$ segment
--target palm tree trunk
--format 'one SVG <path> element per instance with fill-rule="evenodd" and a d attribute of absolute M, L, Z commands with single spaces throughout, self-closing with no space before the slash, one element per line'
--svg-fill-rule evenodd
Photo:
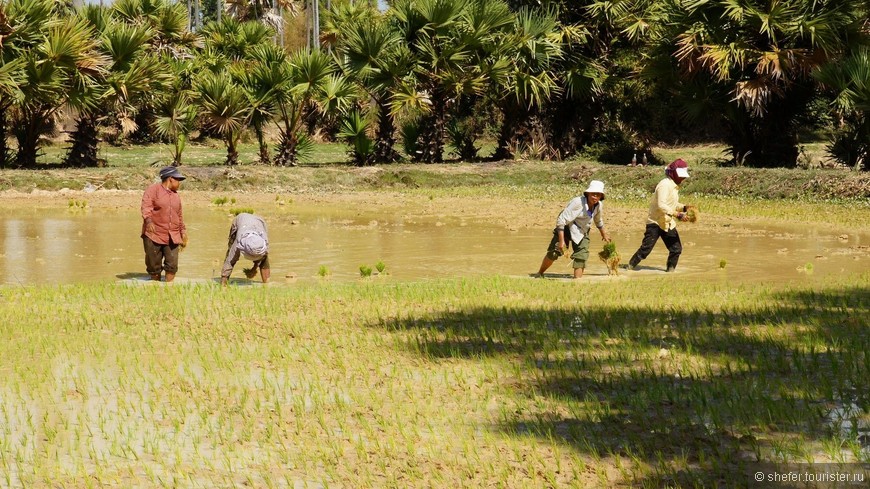
<path fill-rule="evenodd" d="M 7 114 L 6 112 L 7 108 L 2 108 L 0 111 L 0 168 L 6 168 L 9 156 L 9 150 L 7 142 Z"/>
<path fill-rule="evenodd" d="M 255 125 L 254 128 L 256 136 L 258 141 L 259 149 L 259 159 L 261 164 L 266 165 L 271 165 L 271 160 L 269 152 L 268 144 L 266 141 L 264 133 L 263 128 Z"/>
<path fill-rule="evenodd" d="M 227 152 L 226 165 L 230 166 L 234 166 L 239 164 L 238 156 L 238 152 L 236 146 L 236 142 L 231 135 L 226 139 L 227 147 Z"/>
<path fill-rule="evenodd" d="M 95 118 L 89 114 L 81 114 L 78 119 L 76 125 L 76 129 L 72 134 L 72 145 L 65 159 L 64 164 L 68 166 L 79 167 L 98 167 L 97 149 L 99 141 L 97 133 Z"/>
<path fill-rule="evenodd" d="M 518 122 L 520 119 L 519 111 L 516 104 L 511 100 L 506 101 L 502 108 L 503 116 L 503 120 L 500 128 L 497 148 L 492 157 L 494 160 L 506 160 L 515 158 L 513 150 L 517 137 L 518 127 Z"/>
<path fill-rule="evenodd" d="M 391 163 L 401 160 L 401 155 L 394 149 L 395 141 L 395 129 L 394 118 L 392 114 L 387 99 L 377 99 L 378 121 L 377 135 L 374 150 L 372 157 L 374 161 L 381 163 Z"/>
<path fill-rule="evenodd" d="M 296 149 L 297 149 L 298 139 L 293 132 L 282 131 L 277 154 L 275 160 L 276 164 L 283 166 L 297 166 L 296 162 L 297 158 Z"/>
<path fill-rule="evenodd" d="M 445 122 L 447 103 L 446 97 L 436 88 L 432 93 L 432 112 L 421 121 L 421 126 L 419 138 L 421 153 L 418 160 L 426 163 L 439 163 L 443 161 L 443 153 L 445 129 Z"/>
<path fill-rule="evenodd" d="M 39 143 L 40 130 L 41 122 L 38 117 L 27 114 L 21 124 L 16 130 L 16 137 L 18 144 L 18 148 L 16 156 L 16 164 L 25 168 L 34 168 L 36 165 L 36 161 Z"/>

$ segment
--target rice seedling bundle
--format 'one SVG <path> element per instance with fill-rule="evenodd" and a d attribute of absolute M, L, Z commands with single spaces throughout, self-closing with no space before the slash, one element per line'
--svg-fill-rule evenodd
<path fill-rule="evenodd" d="M 614 274 L 618 275 L 618 267 L 620 260 L 619 252 L 617 252 L 615 243 L 611 241 L 605 244 L 602 251 L 599 252 L 599 258 L 608 266 L 608 275 Z"/>

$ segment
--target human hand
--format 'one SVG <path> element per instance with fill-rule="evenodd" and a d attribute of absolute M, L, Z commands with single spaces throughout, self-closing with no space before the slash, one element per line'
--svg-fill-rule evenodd
<path fill-rule="evenodd" d="M 683 212 L 679 212 L 676 214 L 676 218 L 680 221 L 682 221 L 684 222 L 688 220 L 687 214 Z"/>
<path fill-rule="evenodd" d="M 153 222 L 151 221 L 147 221 L 146 224 L 146 232 L 150 234 L 152 234 L 156 233 L 156 228 Z"/>
<path fill-rule="evenodd" d="M 257 271 L 257 267 L 255 266 L 249 269 L 243 269 L 243 271 L 245 275 L 248 279 L 253 279 L 256 275 Z"/>

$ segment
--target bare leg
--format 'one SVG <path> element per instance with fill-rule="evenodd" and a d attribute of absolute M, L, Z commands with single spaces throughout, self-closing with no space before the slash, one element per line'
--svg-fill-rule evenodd
<path fill-rule="evenodd" d="M 538 272 L 538 275 L 543 276 L 544 272 L 551 266 L 555 263 L 555 261 L 550 259 L 545 255 L 545 256 L 542 261 L 541 265 Z"/>
<path fill-rule="evenodd" d="M 263 284 L 264 283 L 268 283 L 270 276 L 270 269 L 266 268 L 267 269 L 261 268 L 260 267 L 260 272 Z"/>
<path fill-rule="evenodd" d="M 585 268 L 577 268 L 575 269 L 574 270 L 574 275 L 573 277 L 574 279 L 578 279 L 582 278 Z"/>
<path fill-rule="evenodd" d="M 165 275 L 166 282 L 169 283 L 173 281 L 175 276 L 175 273 L 171 273 L 167 272 Z"/>

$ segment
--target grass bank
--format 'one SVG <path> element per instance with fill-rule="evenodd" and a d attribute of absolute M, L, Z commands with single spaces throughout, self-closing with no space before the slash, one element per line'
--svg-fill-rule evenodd
<path fill-rule="evenodd" d="M 679 279 L 641 280 L 578 288 L 576 284 L 508 278 L 461 279 L 407 284 L 368 279 L 355 284 L 323 283 L 294 287 L 220 289 L 212 286 L 136 287 L 112 284 L 3 288 L 0 307 L 0 470 L 3 487 L 81 486 L 142 487 L 440 487 L 613 487 L 746 487 L 755 462 L 870 462 L 867 442 L 869 395 L 862 387 L 870 375 L 870 335 L 865 325 L 870 306 L 870 276 L 866 272 L 790 287 L 693 284 L 691 293 L 682 290 Z"/>
<path fill-rule="evenodd" d="M 606 181 L 610 208 L 645 209 L 652 189 L 662 177 L 662 169 L 655 167 L 636 168 L 603 164 L 583 159 L 563 162 L 517 161 L 483 163 L 399 164 L 357 168 L 343 163 L 343 146 L 335 144 L 320 144 L 312 162 L 288 169 L 252 164 L 256 148 L 250 145 L 243 147 L 243 160 L 250 163 L 230 168 L 221 164 L 222 148 L 203 146 L 190 147 L 183 171 L 188 177 L 182 190 L 230 197 L 241 194 L 322 196 L 355 193 L 377 193 L 420 200 L 454 197 L 485 201 L 480 206 L 507 204 L 553 210 L 581 191 L 591 178 Z M 690 162 L 692 174 L 680 193 L 684 201 L 699 204 L 704 213 L 742 219 L 768 219 L 797 222 L 819 221 L 823 224 L 858 229 L 870 228 L 870 173 L 831 169 L 765 169 L 725 168 L 714 165 L 717 147 L 670 149 L 667 157 L 682 157 Z M 55 168 L 47 165 L 37 170 L 0 170 L 0 189 L 28 193 L 44 191 L 95 189 L 139 191 L 154 180 L 165 148 L 157 146 L 126 149 L 110 148 L 105 168 L 79 169 Z"/>
<path fill-rule="evenodd" d="M 347 165 L 344 146 L 339 144 L 318 144 L 310 162 L 287 169 L 253 164 L 257 147 L 243 144 L 241 152 L 243 165 L 230 168 L 222 165 L 223 148 L 215 146 L 192 145 L 189 149 L 182 169 L 192 177 L 184 185 L 189 190 L 320 191 L 334 191 L 412 188 L 437 189 L 471 188 L 480 191 L 482 186 L 491 186 L 521 193 L 535 193 L 544 188 L 561 185 L 571 186 L 573 192 L 579 184 L 593 177 L 607 181 L 613 198 L 645 197 L 663 174 L 658 167 L 633 168 L 617 165 L 605 165 L 583 158 L 565 162 L 513 161 L 486 163 L 398 164 L 359 168 Z M 713 145 L 662 150 L 662 156 L 669 160 L 680 156 L 690 163 L 693 175 L 684 191 L 687 195 L 749 199 L 783 199 L 811 201 L 837 199 L 865 201 L 870 198 L 870 172 L 855 172 L 839 169 L 757 169 L 718 167 L 714 156 L 722 151 Z M 165 164 L 168 147 L 161 145 L 125 148 L 108 147 L 101 152 L 107 163 L 105 168 L 81 169 L 62 169 L 48 163 L 40 165 L 40 170 L 0 170 L 0 189 L 34 190 L 82 189 L 89 184 L 108 189 L 139 189 L 154 179 L 158 168 Z M 62 155 L 59 147 L 49 147 L 44 160 L 58 162 Z"/>

